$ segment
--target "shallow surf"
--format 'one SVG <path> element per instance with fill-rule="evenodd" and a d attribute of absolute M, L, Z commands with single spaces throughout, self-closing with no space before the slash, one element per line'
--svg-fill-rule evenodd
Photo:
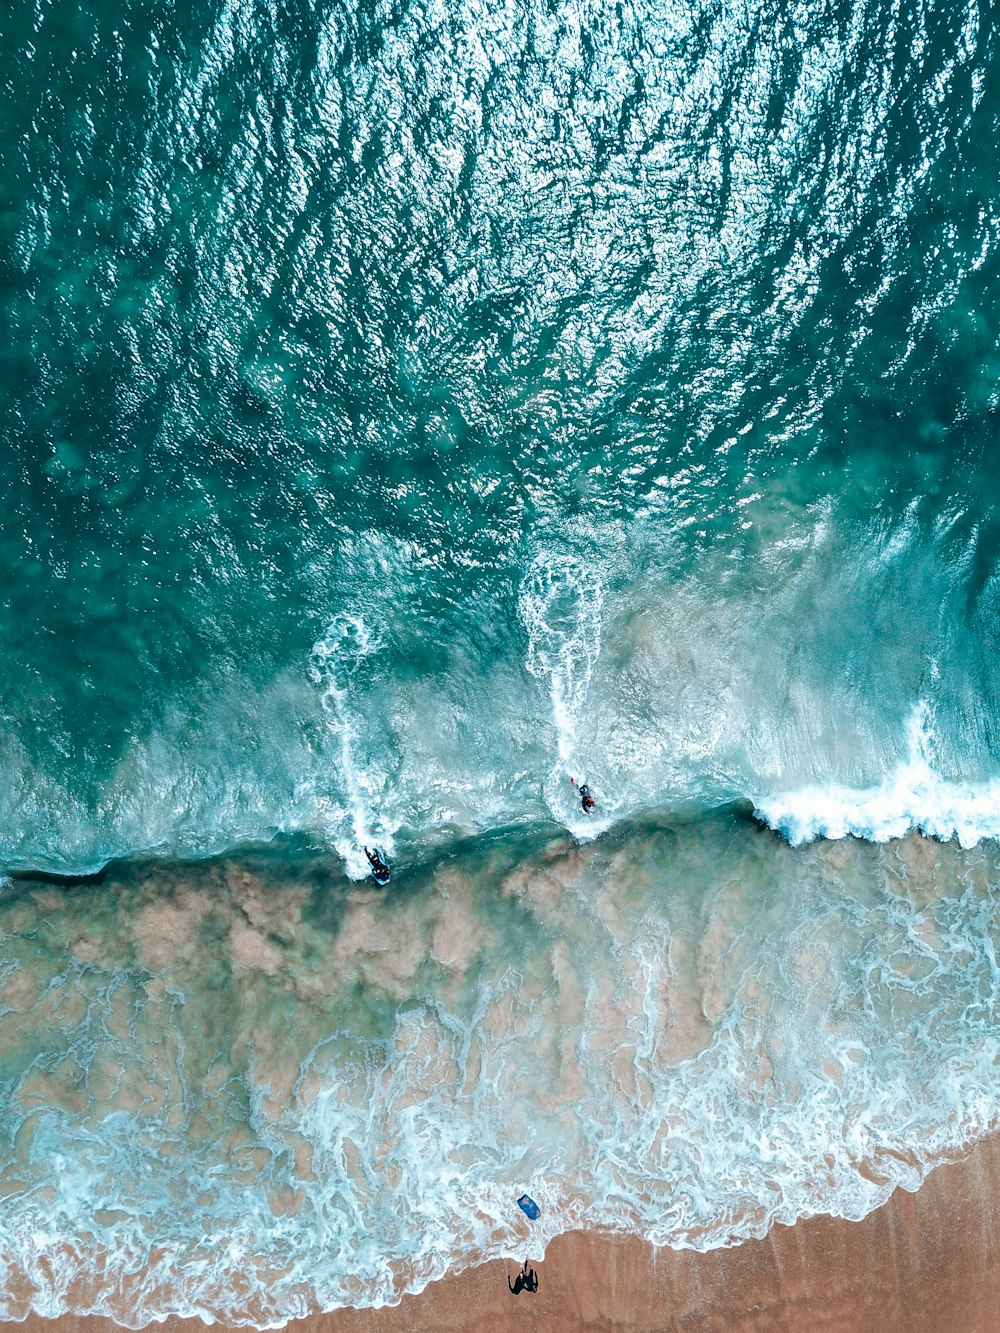
<path fill-rule="evenodd" d="M 0 1028 L 3 1154 L 0 1253 L 6 1265 L 4 1316 L 95 1309 L 134 1326 L 169 1312 L 263 1325 L 343 1304 L 384 1304 L 483 1257 L 541 1250 L 552 1236 L 579 1226 L 627 1231 L 668 1246 L 724 1246 L 820 1210 L 857 1219 L 994 1124 L 1000 1050 L 995 1024 L 1000 862 L 992 842 L 968 849 L 914 835 L 879 846 L 849 838 L 792 848 L 740 806 L 685 819 L 655 814 L 582 847 L 553 826 L 515 829 L 449 846 L 403 866 L 386 893 L 355 884 L 321 847 L 272 846 L 195 864 L 114 864 L 99 884 L 9 883 L 0 902 L 4 949 Z M 540 1220 L 528 1224 L 515 1203 L 525 1190 L 542 1205 Z"/>

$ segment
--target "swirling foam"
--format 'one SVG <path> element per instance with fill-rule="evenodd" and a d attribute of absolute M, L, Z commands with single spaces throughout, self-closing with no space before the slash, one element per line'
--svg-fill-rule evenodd
<path fill-rule="evenodd" d="M 0 899 L 5 959 L 0 977 L 0 1041 L 3 1316 L 95 1310 L 134 1326 L 174 1313 L 271 1326 L 314 1309 L 383 1304 L 482 1257 L 541 1252 L 551 1236 L 580 1225 L 632 1232 L 659 1244 L 702 1249 L 727 1244 L 822 1210 L 857 1219 L 994 1124 L 997 1103 L 1000 898 L 993 850 L 964 850 L 912 837 L 887 848 L 846 841 L 793 849 L 750 820 L 719 815 L 698 823 L 648 826 L 586 848 L 538 839 L 490 840 L 410 875 L 406 891 L 382 896 L 347 887 L 321 858 L 122 870 L 74 895 L 22 882 Z M 543 1206 L 541 1221 L 531 1226 L 513 1202 L 527 1188 Z"/>

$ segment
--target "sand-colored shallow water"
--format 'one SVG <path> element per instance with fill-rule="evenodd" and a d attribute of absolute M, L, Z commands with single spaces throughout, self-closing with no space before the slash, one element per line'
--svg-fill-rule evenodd
<path fill-rule="evenodd" d="M 606 1330 L 657 1333 L 948 1333 L 988 1333 L 997 1328 L 1000 1288 L 1000 1135 L 991 1135 L 973 1148 L 965 1161 L 935 1169 L 915 1195 L 902 1189 L 860 1223 L 819 1216 L 733 1248 L 708 1252 L 657 1250 L 637 1240 L 575 1232 L 557 1239 L 538 1268 L 539 1293 L 512 1298 L 504 1279 L 517 1265 L 495 1261 L 438 1282 L 395 1307 L 378 1310 L 344 1310 L 293 1322 L 290 1333 L 502 1333 L 515 1326 L 561 1333 Z M 33 1316 L 20 1326 L 24 1333 L 115 1333 L 118 1327 L 106 1318 L 66 1316 L 53 1323 Z M 165 1333 L 199 1333 L 201 1322 L 170 1319 L 157 1326 Z"/>
<path fill-rule="evenodd" d="M 133 1326 L 174 1313 L 267 1327 L 323 1309 L 385 1304 L 466 1266 L 594 1226 L 699 1251 L 734 1243 L 821 1211 L 860 1219 L 901 1184 L 915 1189 L 929 1164 L 954 1158 L 995 1123 L 997 1039 L 992 996 L 1000 936 L 992 845 L 966 850 L 914 837 L 884 848 L 849 840 L 795 849 L 737 810 L 693 821 L 655 820 L 579 848 L 566 838 L 522 831 L 413 868 L 386 896 L 338 880 L 327 857 L 265 851 L 202 865 L 116 866 L 99 885 L 11 884 L 0 903 L 5 952 L 0 984 L 3 1088 L 0 1238 L 6 1316 L 99 1312 Z M 523 1188 L 540 1200 L 542 1217 L 529 1225 L 513 1203 Z"/>
<path fill-rule="evenodd" d="M 537 1256 L 564 1234 L 601 1229 L 654 1244 L 708 1252 L 820 1213 L 858 1220 L 997 1125 L 999 1042 L 995 1017 L 1000 918 L 994 844 L 965 849 L 916 836 L 883 846 L 848 839 L 794 848 L 738 808 L 695 819 L 651 818 L 582 847 L 545 829 L 515 830 L 411 866 L 386 895 L 349 884 L 323 852 L 274 847 L 202 864 L 119 864 L 98 883 L 11 882 L 0 900 L 0 1073 L 3 1082 L 0 1235 L 5 1316 L 101 1314 L 133 1328 L 172 1315 L 266 1328 L 331 1309 L 385 1306 L 455 1273 L 532 1248 Z M 529 1223 L 514 1203 L 525 1188 L 541 1203 L 541 1218 Z"/>

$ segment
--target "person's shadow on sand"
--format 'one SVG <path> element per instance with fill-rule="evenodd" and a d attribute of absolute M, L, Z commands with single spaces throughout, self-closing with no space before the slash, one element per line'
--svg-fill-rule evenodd
<path fill-rule="evenodd" d="M 538 1290 L 538 1280 L 536 1271 L 528 1266 L 530 1261 L 526 1259 L 522 1268 L 511 1285 L 509 1273 L 507 1276 L 508 1286 L 512 1294 L 518 1295 L 523 1290 L 533 1293 Z"/>

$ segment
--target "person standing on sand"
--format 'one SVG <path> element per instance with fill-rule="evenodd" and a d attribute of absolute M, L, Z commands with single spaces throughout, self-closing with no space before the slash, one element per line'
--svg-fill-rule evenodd
<path fill-rule="evenodd" d="M 512 1286 L 509 1274 L 507 1276 L 509 1290 L 517 1296 L 523 1289 L 533 1294 L 538 1288 L 537 1272 L 529 1267 L 530 1260 L 526 1259 L 522 1268 L 515 1279 Z"/>

